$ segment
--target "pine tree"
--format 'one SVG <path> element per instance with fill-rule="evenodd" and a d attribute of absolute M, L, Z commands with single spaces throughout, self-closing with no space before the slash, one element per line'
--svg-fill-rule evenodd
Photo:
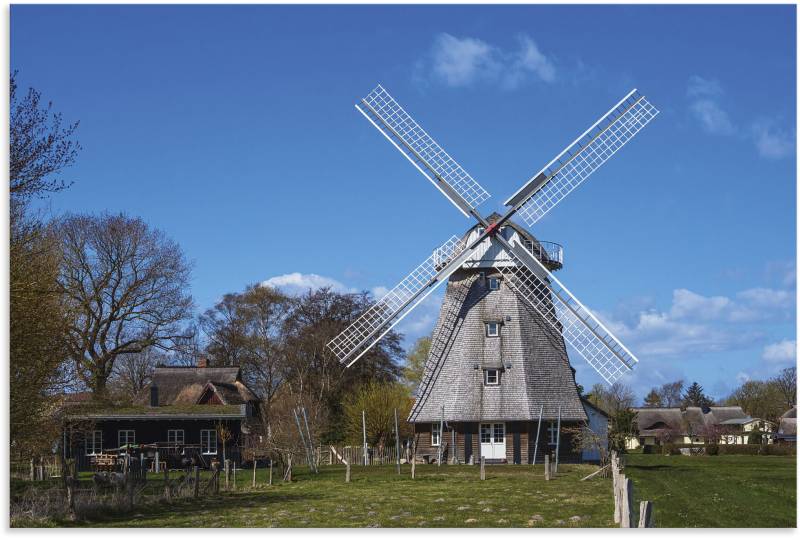
<path fill-rule="evenodd" d="M 663 407 L 663 400 L 661 395 L 656 388 L 652 388 L 648 395 L 644 399 L 644 407 Z"/>
<path fill-rule="evenodd" d="M 686 407 L 692 406 L 697 407 L 712 406 L 714 401 L 703 393 L 703 387 L 694 381 L 686 391 L 683 397 L 683 406 Z"/>

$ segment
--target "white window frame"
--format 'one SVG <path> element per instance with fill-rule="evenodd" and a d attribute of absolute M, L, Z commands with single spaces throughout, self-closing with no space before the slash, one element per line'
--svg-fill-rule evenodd
<path fill-rule="evenodd" d="M 129 429 L 124 430 L 118 430 L 118 447 L 128 444 L 135 445 L 136 441 L 135 430 Z M 122 440 L 124 436 L 124 441 Z"/>
<path fill-rule="evenodd" d="M 500 279 L 496 277 L 490 277 L 488 281 L 488 286 L 489 290 L 499 290 L 500 288 Z"/>
<path fill-rule="evenodd" d="M 485 373 L 484 381 L 486 385 L 495 386 L 500 384 L 500 369 L 487 369 L 483 372 Z M 490 372 L 494 372 L 494 383 L 490 379 Z"/>
<path fill-rule="evenodd" d="M 441 425 L 437 422 L 433 422 L 431 429 L 431 446 L 438 447 L 441 443 Z"/>
<path fill-rule="evenodd" d="M 485 322 L 486 334 L 487 337 L 500 337 L 500 323 L 495 321 Z M 494 334 L 491 330 L 492 326 L 494 327 Z"/>
<path fill-rule="evenodd" d="M 167 435 L 167 441 L 168 445 L 185 445 L 185 431 L 182 429 L 169 429 Z"/>
<path fill-rule="evenodd" d="M 217 450 L 217 434 L 215 429 L 204 429 L 200 431 L 200 440 L 201 454 L 206 455 L 216 455 L 218 451 Z M 213 442 L 213 452 L 212 449 L 212 440 Z M 213 438 L 211 435 L 213 432 Z"/>
<path fill-rule="evenodd" d="M 103 449 L 103 434 L 101 430 L 95 430 L 87 432 L 85 442 L 85 455 L 94 455 L 101 454 Z"/>

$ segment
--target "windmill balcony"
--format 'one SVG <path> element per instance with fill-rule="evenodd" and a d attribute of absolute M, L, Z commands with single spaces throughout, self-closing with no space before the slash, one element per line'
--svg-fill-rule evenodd
<path fill-rule="evenodd" d="M 529 241 L 524 242 L 525 247 L 547 267 L 551 270 L 560 270 L 563 266 L 563 247 L 558 243 L 546 241 L 538 241 L 538 246 Z"/>

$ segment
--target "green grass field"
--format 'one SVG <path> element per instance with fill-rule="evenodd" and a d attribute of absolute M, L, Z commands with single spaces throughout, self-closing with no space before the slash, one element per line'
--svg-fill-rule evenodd
<path fill-rule="evenodd" d="M 437 466 L 417 465 L 417 479 L 410 480 L 410 466 L 404 466 L 399 477 L 392 466 L 352 467 L 352 482 L 346 485 L 343 466 L 322 467 L 319 475 L 312 475 L 304 468 L 296 469 L 292 483 L 250 488 L 251 471 L 245 472 L 237 477 L 237 491 L 221 493 L 218 498 L 136 508 L 132 515 L 112 517 L 90 523 L 74 523 L 79 526 L 157 527 L 524 527 L 607 527 L 613 525 L 613 506 L 611 481 L 603 479 L 593 482 L 577 482 L 581 478 L 597 468 L 589 465 L 561 465 L 558 479 L 545 482 L 541 464 L 534 470 L 527 466 L 487 466 L 487 480 L 479 481 L 479 468 L 471 466 Z M 259 469 L 257 481 L 262 484 L 265 479 L 265 471 Z"/>
<path fill-rule="evenodd" d="M 411 480 L 407 465 L 398 476 L 392 466 L 353 467 L 352 483 L 344 484 L 344 466 L 323 466 L 318 476 L 305 469 L 295 469 L 294 482 L 282 484 L 277 473 L 274 486 L 266 485 L 266 470 L 257 471 L 257 488 L 251 488 L 252 471 L 241 471 L 237 478 L 237 489 L 212 498 L 139 506 L 128 515 L 109 515 L 78 523 L 50 522 L 42 525 L 127 527 L 614 527 L 611 479 L 595 478 L 582 483 L 578 479 L 597 469 L 588 465 L 562 465 L 558 478 L 547 483 L 542 476 L 542 466 L 487 466 L 487 481 L 479 481 L 479 467 L 419 465 L 416 480 Z M 633 480 L 636 510 L 641 499 L 653 500 L 656 527 L 794 527 L 796 522 L 795 457 L 766 456 L 659 456 L 635 454 L 627 456 L 626 474 Z"/>
<path fill-rule="evenodd" d="M 656 527 L 796 527 L 796 458 L 792 456 L 668 456 L 633 454 L 626 456 L 626 475 L 633 480 L 635 500 L 650 500 L 654 502 Z"/>

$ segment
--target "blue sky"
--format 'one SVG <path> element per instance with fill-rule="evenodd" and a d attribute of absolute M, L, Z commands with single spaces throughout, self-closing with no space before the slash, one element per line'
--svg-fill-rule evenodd
<path fill-rule="evenodd" d="M 353 108 L 354 103 L 380 82 L 493 196 L 480 209 L 489 213 L 634 86 L 663 112 L 644 131 L 533 228 L 535 236 L 564 244 L 566 263 L 558 277 L 619 334 L 642 362 L 627 380 L 641 395 L 651 386 L 679 377 L 699 381 L 718 398 L 747 377 L 765 377 L 795 362 L 796 71 L 794 6 L 50 6 L 16 5 L 11 9 L 11 62 L 23 87 L 36 86 L 69 119 L 79 119 L 82 154 L 70 174 L 76 184 L 47 202 L 52 211 L 122 211 L 142 217 L 177 240 L 195 263 L 193 293 L 202 311 L 223 294 L 263 280 L 289 288 L 331 284 L 344 290 L 382 290 L 393 285 L 447 238 L 471 225 Z M 410 341 L 433 328 L 441 290 L 400 325 Z M 573 358 L 579 381 L 587 387 L 599 380 L 578 356 Z"/>

